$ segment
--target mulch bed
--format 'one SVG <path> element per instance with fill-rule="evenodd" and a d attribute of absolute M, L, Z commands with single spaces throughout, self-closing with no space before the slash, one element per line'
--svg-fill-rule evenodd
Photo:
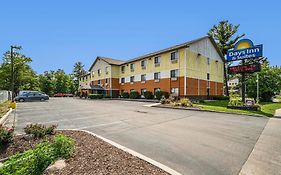
<path fill-rule="evenodd" d="M 121 150 L 107 143 L 102 140 L 87 133 L 80 131 L 57 131 L 57 133 L 61 133 L 74 139 L 75 141 L 75 151 L 71 158 L 66 161 L 67 166 L 61 170 L 54 172 L 48 172 L 44 175 L 71 175 L 69 174 L 77 175 L 112 174 L 148 174 L 167 175 L 169 174 L 151 164 Z M 27 141 L 21 136 L 15 136 L 13 143 L 9 145 L 6 149 L 0 151 L 0 159 L 14 154 L 17 152 L 22 152 L 25 150 L 32 148 L 37 144 L 43 141 L 44 139 L 40 139 Z M 55 136 L 49 136 L 45 138 L 45 139 L 50 140 Z"/>

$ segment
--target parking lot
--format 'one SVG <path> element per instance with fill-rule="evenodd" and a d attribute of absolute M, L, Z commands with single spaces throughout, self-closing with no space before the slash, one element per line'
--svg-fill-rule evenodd
<path fill-rule="evenodd" d="M 214 113 L 208 112 L 191 111 L 155 108 L 143 106 L 150 103 L 121 101 L 117 100 L 86 100 L 71 98 L 52 98 L 47 102 L 18 103 L 18 107 L 16 113 L 16 131 L 23 132 L 23 127 L 29 123 L 58 124 L 60 129 L 81 129 L 93 132 L 143 154 L 170 167 L 175 170 L 183 174 L 211 174 L 215 175 L 238 174 L 254 147 L 268 120 L 267 118 Z"/>

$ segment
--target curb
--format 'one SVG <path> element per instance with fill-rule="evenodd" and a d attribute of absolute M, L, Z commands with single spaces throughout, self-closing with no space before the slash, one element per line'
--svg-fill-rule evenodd
<path fill-rule="evenodd" d="M 227 112 L 218 111 L 210 110 L 199 109 L 193 108 L 195 109 L 189 108 L 176 108 L 164 106 L 155 105 L 150 107 L 163 108 L 169 109 L 184 110 L 188 110 L 195 111 L 206 112 L 221 113 L 228 114 L 239 115 L 243 115 L 255 117 L 262 117 L 269 118 L 271 117 L 267 117 L 262 115 L 246 114 L 242 114 Z"/>
<path fill-rule="evenodd" d="M 144 155 L 130 149 L 115 142 L 105 138 L 92 132 L 86 130 L 72 129 L 60 129 L 63 130 L 76 131 L 80 131 L 85 132 L 102 140 L 112 145 L 117 148 L 126 152 L 143 160 L 159 168 L 172 175 L 182 175 L 182 174 L 162 164 L 161 163 L 154 160 Z"/>
<path fill-rule="evenodd" d="M 12 108 L 10 108 L 10 109 L 0 120 L 0 125 L 4 124 L 4 123 L 8 117 L 11 112 L 12 112 Z"/>

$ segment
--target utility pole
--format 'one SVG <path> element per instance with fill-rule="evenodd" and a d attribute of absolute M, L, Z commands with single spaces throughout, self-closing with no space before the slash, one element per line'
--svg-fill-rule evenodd
<path fill-rule="evenodd" d="M 245 84 L 246 86 L 245 81 L 245 73 L 242 73 L 242 102 L 245 103 L 245 97 L 246 89 L 245 86 L 246 88 Z M 245 60 L 242 60 L 242 66 L 245 65 Z"/>
<path fill-rule="evenodd" d="M 10 57 L 11 55 L 11 86 L 12 96 L 12 100 L 14 100 L 15 94 L 14 89 L 15 91 L 14 86 L 14 81 L 15 77 L 14 76 L 14 60 L 13 53 L 13 49 L 18 49 L 18 50 L 22 48 L 18 46 L 10 46 L 11 48 L 10 55 L 11 53 Z"/>
<path fill-rule="evenodd" d="M 257 87 L 257 94 L 256 103 L 259 103 L 259 76 L 257 72 L 257 81 L 256 79 Z"/>

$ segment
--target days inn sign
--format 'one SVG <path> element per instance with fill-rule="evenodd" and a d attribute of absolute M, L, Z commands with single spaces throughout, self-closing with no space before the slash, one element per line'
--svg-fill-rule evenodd
<path fill-rule="evenodd" d="M 229 62 L 234 61 L 247 59 L 256 58 L 262 57 L 263 53 L 263 45 L 256 45 L 254 46 L 252 41 L 248 39 L 242 39 L 235 44 L 234 49 L 228 51 L 227 54 L 227 61 Z"/>

